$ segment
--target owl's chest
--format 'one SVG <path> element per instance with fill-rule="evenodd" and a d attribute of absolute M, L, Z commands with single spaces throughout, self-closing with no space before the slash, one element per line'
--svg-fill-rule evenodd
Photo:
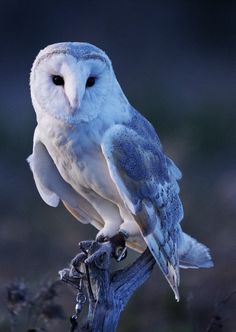
<path fill-rule="evenodd" d="M 45 144 L 58 170 L 65 181 L 71 184 L 73 188 L 82 193 L 85 191 L 91 190 L 106 196 L 110 197 L 114 191 L 114 184 L 110 177 L 107 164 L 102 152 L 100 144 L 101 139 L 100 139 L 87 130 L 80 131 L 71 129 L 69 130 L 55 130 L 55 128 L 51 128 L 47 134 L 47 144 Z"/>

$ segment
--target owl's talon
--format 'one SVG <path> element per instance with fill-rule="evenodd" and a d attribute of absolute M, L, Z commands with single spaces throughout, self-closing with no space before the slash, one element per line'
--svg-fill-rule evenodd
<path fill-rule="evenodd" d="M 124 248 L 119 247 L 117 248 L 116 248 L 113 254 L 113 255 L 117 262 L 119 262 L 123 260 L 127 257 L 127 247 L 122 247 Z"/>
<path fill-rule="evenodd" d="M 101 234 L 96 237 L 96 241 L 101 243 L 108 242 L 109 241 L 109 237 L 107 236 L 103 236 L 105 235 Z"/>
<path fill-rule="evenodd" d="M 89 250 L 92 245 L 93 241 L 87 240 L 79 242 L 79 248 L 85 253 Z"/>
<path fill-rule="evenodd" d="M 76 268 L 87 258 L 87 255 L 83 252 L 78 254 L 72 259 L 71 263 L 71 267 L 72 266 Z"/>
<path fill-rule="evenodd" d="M 111 238 L 110 241 L 113 247 L 113 257 L 119 262 L 126 258 L 127 256 L 126 240 L 128 237 L 128 235 L 122 231 L 120 231 L 120 232 Z"/>

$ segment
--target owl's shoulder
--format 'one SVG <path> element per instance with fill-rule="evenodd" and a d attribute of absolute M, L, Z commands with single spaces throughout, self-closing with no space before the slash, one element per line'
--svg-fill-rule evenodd
<path fill-rule="evenodd" d="M 126 124 L 127 127 L 135 131 L 138 135 L 147 140 L 151 140 L 154 143 L 161 149 L 161 143 L 157 133 L 155 129 L 151 123 L 140 113 L 132 107 L 131 108 L 130 110 L 131 116 L 130 122 Z"/>

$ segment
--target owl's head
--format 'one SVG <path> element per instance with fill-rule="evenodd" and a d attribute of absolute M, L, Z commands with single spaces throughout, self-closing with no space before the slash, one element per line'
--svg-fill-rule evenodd
<path fill-rule="evenodd" d="M 118 84 L 115 78 L 111 63 L 107 55 L 100 49 L 90 44 L 86 43 L 67 42 L 50 45 L 41 51 L 36 58 L 32 67 L 30 79 L 31 95 L 34 107 L 38 117 L 46 113 L 65 122 L 73 124 L 80 122 L 81 120 L 88 121 L 96 117 L 104 106 L 107 98 Z"/>

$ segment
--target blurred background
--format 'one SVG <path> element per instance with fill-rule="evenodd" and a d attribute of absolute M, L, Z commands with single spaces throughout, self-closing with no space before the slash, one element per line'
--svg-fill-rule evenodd
<path fill-rule="evenodd" d="M 0 99 L 0 283 L 1 287 L 0 320 L 0 331 L 10 331 L 6 307 L 5 286 L 12 282 L 23 280 L 33 289 L 37 289 L 43 283 L 57 278 L 57 271 L 67 266 L 71 259 L 78 251 L 77 243 L 82 240 L 94 238 L 96 231 L 75 221 L 63 207 L 55 209 L 48 207 L 41 199 L 35 187 L 32 175 L 25 160 L 31 152 L 33 132 L 36 122 L 29 91 L 29 75 L 32 63 L 39 50 L 49 44 L 62 41 L 88 41 L 104 49 L 111 58 L 119 81 L 131 104 L 149 119 L 157 130 L 167 154 L 174 159 L 183 172 L 181 184 L 181 196 L 185 210 L 185 217 L 182 223 L 184 230 L 210 247 L 215 264 L 214 270 L 181 270 L 180 303 L 176 303 L 173 294 L 156 267 L 151 277 L 133 296 L 121 318 L 118 332 L 134 332 L 208 331 L 228 331 L 236 331 L 236 302 L 234 296 L 220 303 L 236 289 L 236 114 L 236 1 L 230 1 L 108 1 L 78 1 L 31 1 L 1 0 L 0 23 L 1 50 L 0 55 L 1 78 Z M 65 284 L 61 289 L 58 300 L 63 306 L 67 316 L 73 313 L 74 295 Z M 68 330 L 68 320 L 63 320 L 47 330 L 60 332 Z M 131 262 L 135 255 L 130 252 L 127 260 Z"/>

